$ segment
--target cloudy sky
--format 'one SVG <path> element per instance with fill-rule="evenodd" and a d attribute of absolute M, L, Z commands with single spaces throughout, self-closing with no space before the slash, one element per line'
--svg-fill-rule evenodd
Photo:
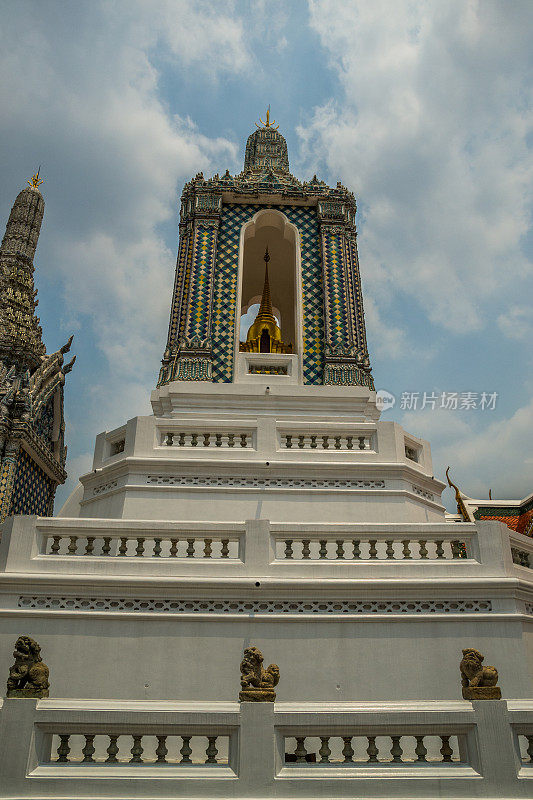
<path fill-rule="evenodd" d="M 42 164 L 45 217 L 35 261 L 40 313 L 48 351 L 57 349 L 73 331 L 77 362 L 66 387 L 69 486 L 89 467 L 95 435 L 149 409 L 149 391 L 155 384 L 166 336 L 177 241 L 177 204 L 183 183 L 197 172 L 241 171 L 246 138 L 268 103 L 288 142 L 292 171 L 303 180 L 314 175 L 352 187 L 358 199 L 359 243 L 369 343 L 376 385 L 396 395 L 396 406 L 383 414 L 431 441 L 436 475 L 442 478 L 446 464 L 469 495 L 520 498 L 533 489 L 533 352 L 531 198 L 531 46 L 533 4 L 528 0 L 372 0 L 210 2 L 177 0 L 116 0 L 81 2 L 46 0 L 2 0 L 0 20 L 0 121 L 1 219 L 4 226 L 15 196 L 38 165 Z M 440 408 L 442 397 L 458 392 L 458 408 Z M 480 408 L 482 393 L 497 394 L 496 407 Z M 460 409 L 467 391 L 478 407 Z M 419 394 L 417 408 L 405 408 L 405 393 L 412 404 Z"/>

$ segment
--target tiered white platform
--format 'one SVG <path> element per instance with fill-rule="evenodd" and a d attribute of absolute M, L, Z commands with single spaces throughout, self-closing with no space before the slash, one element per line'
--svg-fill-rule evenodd
<path fill-rule="evenodd" d="M 533 767 L 526 752 L 533 725 L 533 569 L 533 542 L 497 522 L 457 523 L 445 512 L 440 500 L 443 484 L 433 476 L 429 445 L 393 423 L 379 421 L 373 393 L 361 388 L 289 386 L 262 376 L 263 380 L 239 385 L 170 384 L 152 393 L 153 417 L 140 417 L 97 438 L 94 465 L 57 518 L 15 517 L 5 527 L 0 545 L 1 674 L 7 677 L 14 642 L 21 633 L 37 639 L 51 674 L 50 700 L 5 700 L 0 712 L 0 798 L 89 797 L 127 798 L 208 797 L 527 797 L 533 789 Z M 281 672 L 277 704 L 238 705 L 239 664 L 244 646 L 256 644 Z M 463 647 L 477 647 L 499 671 L 503 700 L 472 703 L 461 700 L 459 663 Z"/>

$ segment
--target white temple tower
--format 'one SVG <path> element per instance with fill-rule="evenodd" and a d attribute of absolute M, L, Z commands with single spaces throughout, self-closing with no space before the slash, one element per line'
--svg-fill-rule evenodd
<path fill-rule="evenodd" d="M 0 674 L 8 675 L 14 642 L 21 633 L 37 639 L 50 673 L 50 700 L 6 699 L 0 713 L 0 766 L 8 777 L 0 797 L 144 798 L 175 797 L 527 797 L 533 786 L 533 605 L 531 540 L 497 522 L 465 523 L 446 513 L 440 499 L 444 484 L 434 476 L 429 444 L 393 422 L 380 422 L 367 348 L 356 241 L 354 196 L 340 184 L 332 189 L 316 178 L 303 184 L 290 174 L 286 142 L 268 117 L 248 139 L 243 173 L 205 179 L 201 174 L 185 186 L 182 197 L 179 246 L 168 339 L 150 416 L 137 417 L 97 437 L 92 468 L 56 518 L 14 517 L 5 523 L 0 546 L 1 629 Z M 253 645 L 280 668 L 276 702 L 239 703 L 239 666 L 243 650 Z M 498 670 L 503 699 L 463 700 L 459 667 L 464 648 L 480 651 Z"/>

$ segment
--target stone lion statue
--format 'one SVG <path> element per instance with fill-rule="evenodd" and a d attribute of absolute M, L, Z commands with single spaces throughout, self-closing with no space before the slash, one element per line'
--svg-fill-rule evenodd
<path fill-rule="evenodd" d="M 496 668 L 492 666 L 482 666 L 484 657 L 480 652 L 473 648 L 462 649 L 463 657 L 460 663 L 460 669 L 462 684 L 462 694 L 465 699 L 500 699 L 501 695 L 501 689 L 497 687 L 498 677 L 498 672 Z"/>
<path fill-rule="evenodd" d="M 261 701 L 271 701 L 275 699 L 274 687 L 278 684 L 280 675 L 278 665 L 272 664 L 264 671 L 262 664 L 264 659 L 260 650 L 254 646 L 250 646 L 244 650 L 243 658 L 240 665 L 241 677 L 241 691 L 239 697 L 242 700 Z"/>
<path fill-rule="evenodd" d="M 6 697 L 29 698 L 43 698 L 49 696 L 49 669 L 43 662 L 40 654 L 41 649 L 37 642 L 27 636 L 20 636 L 17 640 L 13 654 L 15 662 L 10 669 Z"/>

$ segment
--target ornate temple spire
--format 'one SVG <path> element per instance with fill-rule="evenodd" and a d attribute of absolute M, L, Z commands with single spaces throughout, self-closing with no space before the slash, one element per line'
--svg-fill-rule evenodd
<path fill-rule="evenodd" d="M 56 486 L 66 480 L 63 405 L 65 376 L 71 371 L 75 358 L 65 365 L 64 356 L 70 349 L 72 337 L 56 352 L 47 354 L 35 309 L 37 304 L 33 278 L 34 268 L 33 262 L 44 212 L 44 200 L 38 187 L 42 182 L 38 171 L 18 195 L 12 208 L 0 250 L 0 523 L 10 514 L 29 514 L 52 515 Z"/>
<path fill-rule="evenodd" d="M 260 118 L 261 127 L 256 123 L 257 130 L 248 137 L 245 154 L 244 171 L 245 175 L 269 174 L 290 176 L 288 153 L 286 140 L 278 131 L 279 126 L 274 125 L 275 121 L 270 122 L 270 106 L 267 111 L 265 124 Z"/>
<path fill-rule="evenodd" d="M 35 314 L 37 292 L 34 288 L 33 275 L 34 270 L 33 261 L 44 212 L 44 200 L 38 187 L 42 181 L 37 172 L 17 197 L 11 211 L 2 243 L 0 247 L 0 360 L 7 366 L 15 366 L 17 371 L 32 370 L 38 366 L 45 351 L 39 319 Z"/>

